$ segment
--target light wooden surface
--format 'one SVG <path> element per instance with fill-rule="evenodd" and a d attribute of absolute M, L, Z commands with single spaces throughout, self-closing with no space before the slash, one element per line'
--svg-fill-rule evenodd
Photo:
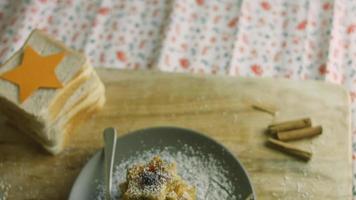
<path fill-rule="evenodd" d="M 352 177 L 350 124 L 347 92 L 337 86 L 316 82 L 297 82 L 284 80 L 262 79 L 248 79 L 224 77 L 208 77 L 140 71 L 117 71 L 99 69 L 99 74 L 106 86 L 107 94 L 107 102 L 103 110 L 84 124 L 72 134 L 66 150 L 60 155 L 55 157 L 48 155 L 25 135 L 19 134 L 8 127 L 2 126 L 0 133 L 0 184 L 12 185 L 8 192 L 8 199 L 53 199 L 67 199 L 73 182 L 83 166 L 94 152 L 102 146 L 102 130 L 111 125 L 119 129 L 120 134 L 146 127 L 166 125 L 180 126 L 197 130 L 207 134 L 225 145 L 240 159 L 250 175 L 259 200 L 277 199 L 289 200 L 308 199 L 329 200 L 344 199 L 351 199 Z M 322 135 L 312 139 L 293 143 L 312 151 L 314 155 L 309 163 L 302 162 L 265 147 L 266 135 L 262 132 L 271 122 L 298 118 L 307 116 L 311 117 L 314 124 L 323 126 L 324 131 Z M 276 117 L 252 109 L 250 104 L 255 102 L 273 105 L 280 111 Z"/>

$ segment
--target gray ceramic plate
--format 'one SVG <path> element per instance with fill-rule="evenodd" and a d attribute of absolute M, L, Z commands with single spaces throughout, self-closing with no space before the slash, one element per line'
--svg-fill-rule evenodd
<path fill-rule="evenodd" d="M 232 194 L 239 194 L 239 199 L 255 199 L 254 191 L 247 174 L 239 161 L 224 147 L 210 138 L 194 131 L 186 129 L 171 127 L 159 127 L 153 128 L 139 130 L 118 138 L 114 165 L 118 165 L 121 161 L 129 158 L 138 152 L 143 152 L 148 151 L 153 148 L 158 149 L 168 147 L 166 146 L 175 147 L 179 152 L 179 148 L 182 148 L 182 143 L 186 144 L 203 152 L 212 155 L 224 164 L 225 169 L 227 170 L 229 179 L 233 182 Z M 103 151 L 101 150 L 95 154 L 85 166 L 75 182 L 72 188 L 69 199 L 72 200 L 84 200 L 95 199 L 95 193 L 98 187 L 98 182 L 103 181 Z M 144 145 L 141 144 L 144 140 Z"/>

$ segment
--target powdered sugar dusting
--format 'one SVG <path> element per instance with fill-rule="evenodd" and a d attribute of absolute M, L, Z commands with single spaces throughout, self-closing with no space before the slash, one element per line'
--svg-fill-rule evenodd
<path fill-rule="evenodd" d="M 143 164 L 151 160 L 154 156 L 159 155 L 164 161 L 171 162 L 176 162 L 178 174 L 189 184 L 196 187 L 197 195 L 197 200 L 234 200 L 241 199 L 241 195 L 235 194 L 232 193 L 234 187 L 232 182 L 227 178 L 228 174 L 224 167 L 224 163 L 222 163 L 211 155 L 207 155 L 187 145 L 183 145 L 185 146 L 178 151 L 173 147 L 166 147 L 163 149 L 152 149 L 148 151 L 135 153 L 127 159 L 122 161 L 119 165 L 115 167 L 113 182 L 115 186 L 126 181 L 126 170 L 131 166 L 138 163 Z M 97 200 L 104 200 L 103 195 L 103 185 L 99 184 L 97 191 Z M 120 199 L 121 192 L 120 192 L 118 187 L 113 187 L 113 195 L 115 199 Z"/>
<path fill-rule="evenodd" d="M 11 185 L 1 179 L 0 180 L 0 200 L 7 200 L 8 198 L 8 193 L 11 188 Z"/>

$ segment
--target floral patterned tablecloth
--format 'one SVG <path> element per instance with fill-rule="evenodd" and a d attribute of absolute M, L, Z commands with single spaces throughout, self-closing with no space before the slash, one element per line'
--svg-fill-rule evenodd
<path fill-rule="evenodd" d="M 325 81 L 343 85 L 349 90 L 352 102 L 353 160 L 356 167 L 356 131 L 355 127 L 356 115 L 356 2 L 349 0 L 180 0 L 0 0 L 0 63 L 4 62 L 9 56 L 21 46 L 33 28 L 41 28 L 73 48 L 82 51 L 89 56 L 94 66 L 103 66 L 116 68 L 143 69 L 156 68 L 160 70 L 205 74 L 227 74 L 233 76 L 241 76 L 258 77 L 262 76 L 281 77 L 298 80 L 312 79 Z M 356 190 L 354 186 L 353 193 L 356 200 Z"/>

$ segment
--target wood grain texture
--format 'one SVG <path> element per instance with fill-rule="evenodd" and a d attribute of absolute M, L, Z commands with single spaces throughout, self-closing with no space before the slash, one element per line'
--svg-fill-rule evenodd
<path fill-rule="evenodd" d="M 273 199 L 295 200 L 302 199 L 332 200 L 339 199 L 351 199 L 352 177 L 350 119 L 349 105 L 347 92 L 338 86 L 311 81 L 299 82 L 285 80 L 238 78 L 219 76 L 198 76 L 142 71 L 120 71 L 99 69 L 98 72 L 106 87 L 107 102 L 102 111 L 96 115 L 71 134 L 66 151 L 55 157 L 48 155 L 25 135 L 18 133 L 9 127 L 2 126 L 0 133 L 0 181 L 11 184 L 8 199 L 66 199 L 76 177 L 91 155 L 103 145 L 102 138 L 102 130 L 111 125 L 119 130 L 120 134 L 146 127 L 168 125 L 186 127 L 205 133 L 223 144 L 239 158 L 247 170 L 255 187 L 258 199 L 268 200 Z M 265 147 L 266 135 L 264 131 L 267 126 L 274 122 L 296 119 L 302 117 L 310 117 L 315 125 L 322 125 L 323 134 L 312 139 L 293 142 L 296 146 L 313 151 L 313 157 L 307 164 L 279 152 Z M 257 102 L 275 106 L 280 112 L 275 116 L 253 109 L 251 105 Z"/>

